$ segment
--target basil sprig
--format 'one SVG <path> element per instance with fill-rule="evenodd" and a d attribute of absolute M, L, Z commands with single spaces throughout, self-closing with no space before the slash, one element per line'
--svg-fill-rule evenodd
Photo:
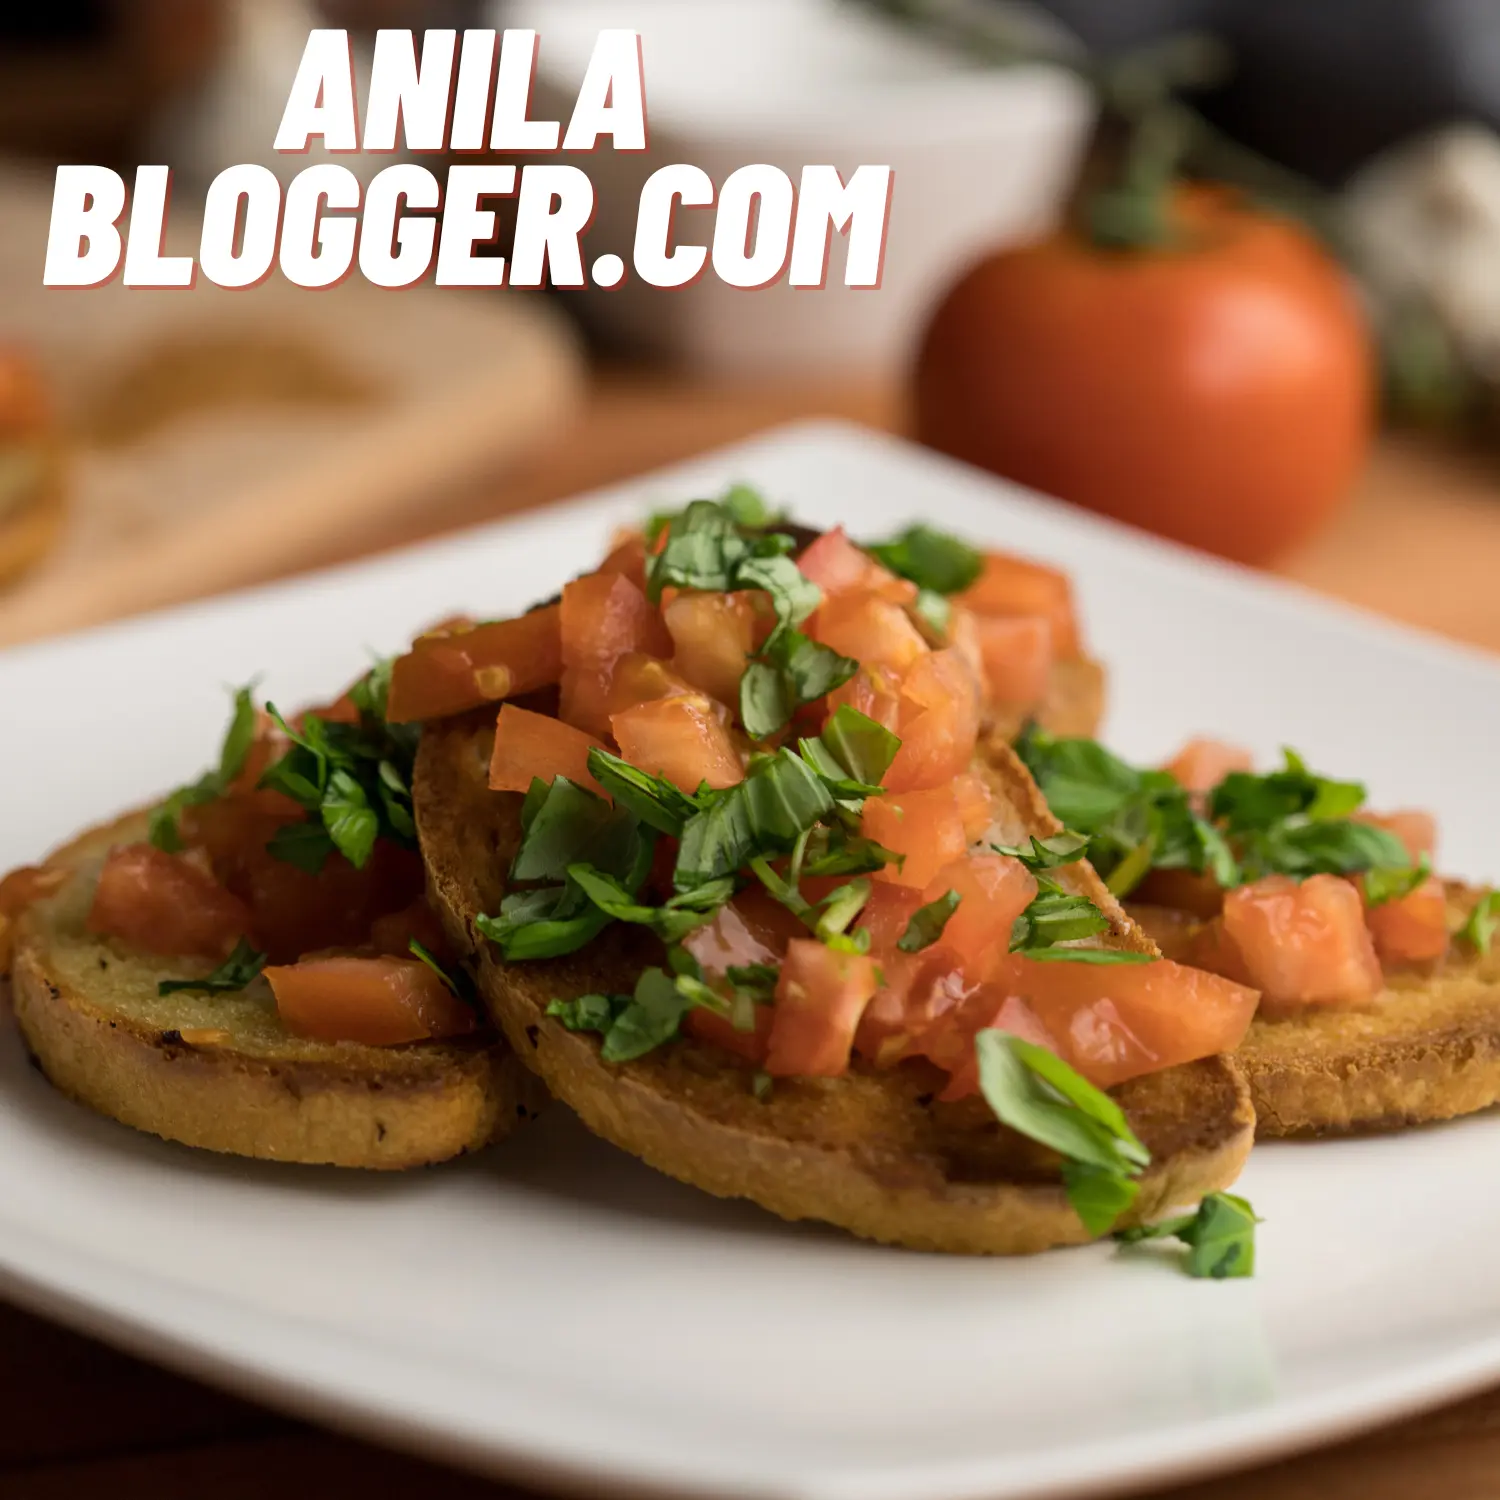
<path fill-rule="evenodd" d="M 961 894 L 956 890 L 950 889 L 937 899 L 918 908 L 912 915 L 897 942 L 897 949 L 909 954 L 921 952 L 940 938 L 948 922 L 961 903 Z"/>
<path fill-rule="evenodd" d="M 181 992 L 227 993 L 242 991 L 261 973 L 267 962 L 267 955 L 255 949 L 246 938 L 241 938 L 225 961 L 208 975 L 195 979 L 161 981 L 158 985 L 158 995 L 162 997 Z"/>
<path fill-rule="evenodd" d="M 893 573 L 916 584 L 919 589 L 939 598 L 961 592 L 977 581 L 983 568 L 982 555 L 957 538 L 923 524 L 915 524 L 889 541 L 868 545 L 866 550 Z"/>
<path fill-rule="evenodd" d="M 1243 1278 L 1253 1276 L 1255 1260 L 1255 1227 L 1260 1221 L 1245 1198 L 1218 1191 L 1204 1198 L 1196 1212 L 1145 1226 L 1134 1227 L 1117 1232 L 1115 1237 L 1125 1244 L 1173 1237 L 1189 1248 L 1184 1264 L 1189 1276 L 1214 1279 Z"/>
<path fill-rule="evenodd" d="M 231 717 L 221 745 L 219 764 L 196 781 L 175 791 L 152 810 L 148 825 L 148 842 L 166 852 L 178 852 L 183 848 L 178 819 L 188 807 L 204 805 L 221 797 L 243 770 L 255 737 L 257 715 L 252 686 L 246 685 L 234 693 Z"/>

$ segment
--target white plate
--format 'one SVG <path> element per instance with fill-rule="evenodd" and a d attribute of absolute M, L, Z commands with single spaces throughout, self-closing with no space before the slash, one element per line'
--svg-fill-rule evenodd
<path fill-rule="evenodd" d="M 1500 1378 L 1500 1287 L 1487 1252 L 1500 1236 L 1500 1118 L 1392 1137 L 1258 1150 L 1243 1183 L 1264 1216 L 1258 1277 L 1242 1284 L 1193 1283 L 1161 1259 L 1096 1247 L 1017 1262 L 951 1259 L 880 1249 L 696 1194 L 591 1140 L 561 1108 L 482 1160 L 387 1180 L 224 1161 L 134 1135 L 54 1096 L 8 1038 L 0 1049 L 0 1267 L 9 1295 L 150 1355 L 390 1442 L 489 1470 L 587 1485 L 796 1500 L 958 1500 L 1100 1491 L 1268 1456 Z M 550 591 L 597 554 L 613 524 L 643 507 L 748 477 L 806 519 L 878 534 L 914 516 L 1065 564 L 1077 576 L 1091 639 L 1113 668 L 1114 738 L 1129 752 L 1158 756 L 1192 730 L 1214 729 L 1268 753 L 1287 740 L 1333 771 L 1366 774 L 1378 804 L 1431 806 L 1442 818 L 1451 869 L 1500 874 L 1489 840 L 1500 825 L 1500 672 L 1492 662 L 1111 527 L 882 438 L 820 425 L 791 430 L 591 500 L 368 564 L 0 656 L 5 725 L 0 867 L 34 857 L 79 827 L 194 774 L 215 750 L 228 684 L 264 670 L 267 691 L 284 702 L 326 693 L 356 667 L 364 647 L 395 648 L 415 626 L 459 607 L 503 613 Z"/>

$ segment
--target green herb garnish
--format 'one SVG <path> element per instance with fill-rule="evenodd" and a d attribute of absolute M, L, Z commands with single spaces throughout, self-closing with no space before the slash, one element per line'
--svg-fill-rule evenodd
<path fill-rule="evenodd" d="M 243 771 L 255 737 L 257 717 L 252 686 L 247 685 L 235 691 L 231 718 L 222 741 L 218 766 L 194 782 L 175 791 L 152 810 L 148 825 L 148 842 L 166 852 L 178 852 L 184 847 L 177 820 L 185 809 L 218 800 Z"/>
<path fill-rule="evenodd" d="M 892 572 L 917 584 L 919 588 L 940 596 L 962 592 L 977 580 L 983 570 L 983 559 L 980 553 L 957 538 L 918 523 L 908 528 L 893 540 L 868 546 L 866 550 Z"/>
<path fill-rule="evenodd" d="M 161 981 L 158 985 L 158 995 L 163 997 L 180 992 L 228 993 L 242 991 L 261 973 L 267 962 L 267 955 L 253 948 L 247 939 L 241 938 L 227 959 L 209 974 L 198 979 Z"/>
<path fill-rule="evenodd" d="M 1249 1277 L 1253 1275 L 1255 1258 L 1255 1225 L 1260 1222 L 1247 1199 L 1219 1191 L 1204 1198 L 1196 1213 L 1119 1231 L 1115 1237 L 1126 1244 L 1171 1237 L 1190 1247 L 1184 1267 L 1192 1277 L 1218 1279 Z"/>
<path fill-rule="evenodd" d="M 950 889 L 945 894 L 914 912 L 897 942 L 898 950 L 910 954 L 917 953 L 932 945 L 940 938 L 949 920 L 963 899 L 958 891 Z"/>
<path fill-rule="evenodd" d="M 1500 924 L 1500 891 L 1488 890 L 1481 895 L 1459 931 L 1459 936 L 1473 947 L 1478 954 L 1485 955 L 1490 951 L 1496 929 Z"/>

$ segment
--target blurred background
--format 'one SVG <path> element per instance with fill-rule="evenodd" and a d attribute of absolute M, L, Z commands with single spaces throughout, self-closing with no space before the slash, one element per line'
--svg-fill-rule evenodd
<path fill-rule="evenodd" d="M 898 432 L 1073 502 L 1471 640 L 1500 647 L 1500 602 L 1488 581 L 1500 561 L 1500 5 L 1491 0 L 445 0 L 49 0 L 0 12 L 0 645 L 357 555 L 579 491 L 791 418 L 834 414 Z M 53 169 L 59 162 L 170 163 L 174 174 L 167 249 L 192 253 L 201 193 L 222 166 L 258 160 L 285 178 L 318 156 L 277 159 L 270 146 L 309 27 L 350 27 L 361 88 L 379 26 L 530 26 L 542 33 L 533 114 L 566 118 L 599 26 L 634 26 L 643 33 L 652 147 L 644 159 L 598 151 L 586 162 L 599 197 L 586 253 L 629 252 L 640 182 L 664 161 L 697 162 L 717 181 L 743 163 L 893 163 L 897 179 L 881 289 L 738 292 L 710 278 L 670 295 L 641 285 L 544 294 L 416 289 L 395 298 L 354 279 L 314 296 L 274 277 L 251 292 L 44 291 L 39 283 Z M 678 211 L 679 235 L 705 239 L 711 210 Z M 392 158 L 352 159 L 366 178 Z"/>

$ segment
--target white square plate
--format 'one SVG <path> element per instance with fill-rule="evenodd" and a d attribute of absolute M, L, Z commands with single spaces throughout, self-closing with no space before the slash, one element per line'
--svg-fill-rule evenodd
<path fill-rule="evenodd" d="M 503 1148 L 454 1167 L 386 1180 L 217 1159 L 133 1134 L 55 1097 L 6 1036 L 0 1044 L 0 1276 L 10 1296 L 160 1359 L 384 1440 L 492 1471 L 586 1485 L 782 1500 L 956 1500 L 1095 1492 L 1271 1455 L 1500 1378 L 1500 1287 L 1487 1253 L 1500 1237 L 1500 1118 L 1327 1145 L 1261 1147 L 1243 1181 L 1265 1221 L 1254 1281 L 1193 1283 L 1163 1259 L 1094 1247 L 1008 1263 L 888 1251 L 693 1193 L 594 1141 L 559 1107 Z M 1431 807 L 1441 818 L 1448 870 L 1500 875 L 1491 839 L 1500 826 L 1500 669 L 1492 662 L 1103 523 L 886 439 L 835 426 L 796 428 L 588 500 L 375 562 L 0 655 L 5 736 L 0 868 L 34 858 L 77 829 L 192 776 L 214 754 L 229 685 L 263 671 L 265 691 L 283 703 L 323 695 L 354 672 L 366 648 L 395 649 L 417 626 L 456 609 L 515 611 L 593 561 L 616 522 L 744 477 L 804 519 L 876 535 L 919 516 L 982 541 L 1056 560 L 1075 574 L 1092 643 L 1112 668 L 1112 738 L 1126 753 L 1159 757 L 1192 731 L 1214 730 L 1268 754 L 1292 742 L 1318 766 L 1367 778 L 1376 805 Z"/>

